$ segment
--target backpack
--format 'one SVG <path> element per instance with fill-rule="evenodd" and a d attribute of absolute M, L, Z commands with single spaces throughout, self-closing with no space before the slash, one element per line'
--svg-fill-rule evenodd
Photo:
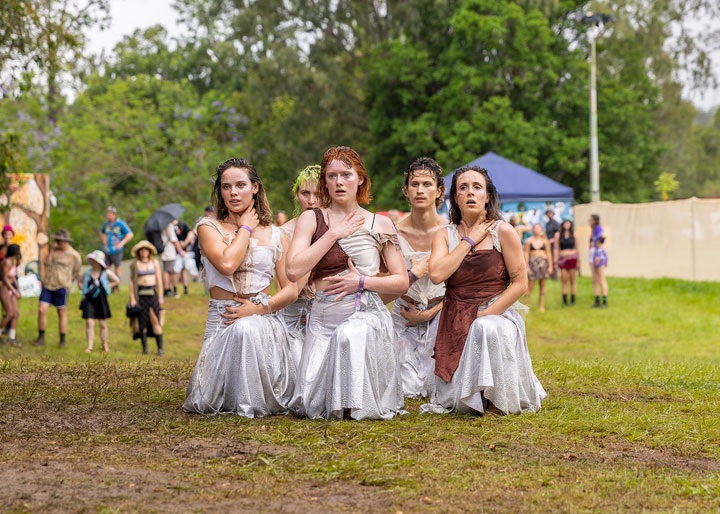
<path fill-rule="evenodd" d="M 160 230 L 150 230 L 144 229 L 146 239 L 154 246 L 158 254 L 162 253 L 165 245 L 162 238 Z"/>

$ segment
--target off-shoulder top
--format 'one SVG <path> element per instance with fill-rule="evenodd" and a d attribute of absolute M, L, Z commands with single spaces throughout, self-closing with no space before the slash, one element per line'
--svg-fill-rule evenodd
<path fill-rule="evenodd" d="M 445 283 L 433 284 L 428 275 L 425 275 L 418 280 L 411 284 L 406 294 L 414 300 L 427 306 L 428 300 L 445 295 Z M 398 234 L 399 244 L 407 269 L 410 269 L 411 263 L 411 258 L 417 260 L 428 258 L 431 252 L 427 251 L 422 252 L 413 250 L 409 243 L 402 235 Z"/>
<path fill-rule="evenodd" d="M 378 275 L 381 265 L 382 251 L 386 243 L 393 244 L 399 251 L 400 249 L 397 233 L 395 231 L 391 234 L 361 228 L 352 234 L 336 242 L 342 252 L 334 252 L 338 254 L 345 253 L 352 261 L 359 273 L 368 276 Z M 330 274 L 344 273 L 348 269 L 346 262 L 341 268 L 338 258 L 333 258 L 330 262 L 325 255 L 313 270 L 312 279 L 321 279 Z M 316 208 L 316 217 L 320 211 L 317 221 L 316 235 L 319 231 L 321 236 L 327 226 L 320 210 Z M 324 275 L 316 272 L 320 269 L 330 269 L 330 265 L 337 265 L 333 272 Z M 335 244 L 328 253 L 334 250 Z"/>
<path fill-rule="evenodd" d="M 255 293 L 265 290 L 270 284 L 273 278 L 274 267 L 275 263 L 282 255 L 282 246 L 281 242 L 282 232 L 277 226 L 271 226 L 272 231 L 269 243 L 263 246 L 258 246 L 258 240 L 250 237 L 248 250 L 240 265 L 231 276 L 224 275 L 218 271 L 201 251 L 203 264 L 202 277 L 203 283 L 208 290 L 216 286 L 227 291 L 239 294 L 248 294 Z M 229 246 L 236 235 L 226 231 L 220 222 L 214 218 L 204 217 L 198 221 L 196 228 L 202 225 L 210 226 L 216 230 L 222 235 L 224 243 Z"/>

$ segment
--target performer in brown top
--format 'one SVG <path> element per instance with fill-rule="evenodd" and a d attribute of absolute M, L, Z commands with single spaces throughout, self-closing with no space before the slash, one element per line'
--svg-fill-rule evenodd
<path fill-rule="evenodd" d="M 298 219 L 287 258 L 287 275 L 290 280 L 297 281 L 310 272 L 316 295 L 309 314 L 295 392 L 290 407 L 298 414 L 313 418 L 389 419 L 400 413 L 404 401 L 400 377 L 396 341 L 389 312 L 377 293 L 401 294 L 408 290 L 408 278 L 394 227 L 389 218 L 375 215 L 359 205 L 369 203 L 370 180 L 360 157 L 352 148 L 334 147 L 327 150 L 323 156 L 318 187 L 323 208 L 303 212 Z M 380 277 L 380 268 L 383 260 L 389 272 Z"/>
<path fill-rule="evenodd" d="M 527 277 L 520 239 L 513 227 L 501 221 L 498 194 L 486 170 L 478 167 L 466 167 L 454 173 L 450 193 L 450 225 L 434 234 L 429 266 L 430 279 L 435 283 L 446 282 L 446 292 L 435 347 L 436 390 L 429 403 L 421 407 L 422 412 L 442 413 L 451 412 L 483 412 L 487 409 L 496 410 L 506 414 L 537 410 L 546 394 L 534 373 L 527 348 L 524 322 L 513 306 L 527 288 Z"/>

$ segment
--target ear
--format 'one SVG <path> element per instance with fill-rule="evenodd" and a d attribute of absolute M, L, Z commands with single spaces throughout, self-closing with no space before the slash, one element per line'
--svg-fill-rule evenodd
<path fill-rule="evenodd" d="M 252 184 L 252 191 L 253 195 L 255 195 L 257 194 L 259 190 L 259 186 L 258 183 L 254 182 Z"/>

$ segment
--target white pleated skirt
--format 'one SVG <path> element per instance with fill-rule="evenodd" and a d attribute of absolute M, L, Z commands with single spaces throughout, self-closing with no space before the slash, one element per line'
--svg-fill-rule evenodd
<path fill-rule="evenodd" d="M 296 367 L 293 361 L 284 322 L 277 314 L 255 315 L 239 319 L 229 326 L 221 316 L 228 305 L 237 305 L 233 300 L 211 300 L 209 306 L 203 345 L 197 363 L 186 390 L 186 399 L 182 407 L 186 412 L 210 415 L 221 413 L 232 413 L 251 418 L 286 413 L 295 385 Z"/>
<path fill-rule="evenodd" d="M 291 409 L 298 414 L 312 418 L 343 419 L 346 412 L 355 420 L 371 419 L 388 420 L 401 413 L 404 401 L 400 377 L 397 345 L 389 312 L 376 293 L 366 291 L 361 296 L 360 308 L 356 310 L 354 293 L 334 302 L 335 296 L 328 296 L 319 291 L 313 301 L 306 329 L 306 334 L 294 397 L 290 405 Z"/>
<path fill-rule="evenodd" d="M 429 404 L 421 405 L 421 413 L 483 413 L 486 407 L 483 397 L 504 413 L 517 414 L 539 410 L 542 401 L 547 395 L 534 373 L 527 345 L 524 320 L 512 306 L 502 314 L 477 318 L 471 325 L 458 366 L 449 384 L 439 377 L 435 376 L 435 391 Z"/>
<path fill-rule="evenodd" d="M 432 320 L 407 327 L 407 320 L 402 316 L 401 307 L 410 307 L 401 297 L 394 301 L 392 312 L 393 324 L 398 343 L 401 372 L 401 379 L 405 397 L 416 398 L 430 398 L 435 388 L 435 377 L 434 373 L 435 365 L 433 354 L 440 316 L 439 311 Z M 426 308 L 421 304 L 415 304 L 417 308 L 423 310 Z"/>

